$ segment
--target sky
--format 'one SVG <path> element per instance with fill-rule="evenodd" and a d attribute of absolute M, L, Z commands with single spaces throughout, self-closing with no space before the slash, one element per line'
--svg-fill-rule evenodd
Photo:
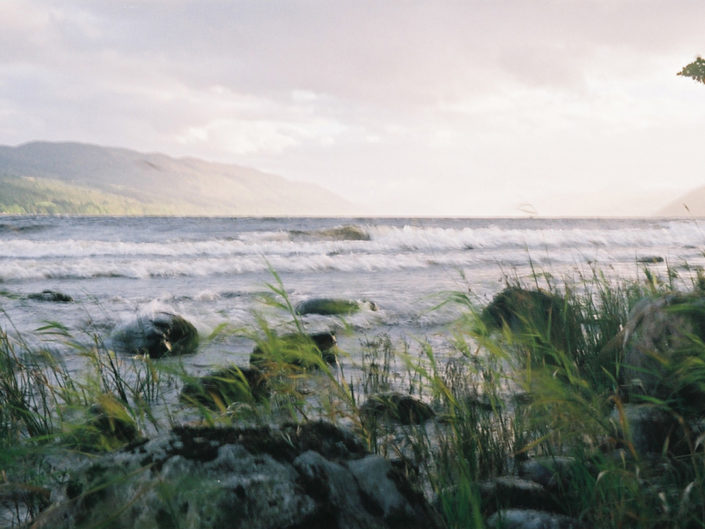
<path fill-rule="evenodd" d="M 705 86 L 675 74 L 704 51 L 705 2 L 694 0 L 481 0 L 449 1 L 281 0 L 0 0 L 0 144 L 15 145 L 36 140 L 85 142 L 246 165 L 292 179 L 316 183 L 357 204 L 361 212 L 382 215 L 500 216 L 646 215 L 705 181 Z"/>

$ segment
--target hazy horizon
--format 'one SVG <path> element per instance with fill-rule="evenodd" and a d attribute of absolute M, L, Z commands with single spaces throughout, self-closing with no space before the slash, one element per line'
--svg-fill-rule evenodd
<path fill-rule="evenodd" d="M 705 20 L 705 4 L 624 0 L 405 3 L 295 1 L 245 2 L 140 0 L 131 2 L 6 0 L 0 6 L 0 144 L 17 145 L 33 141 L 73 141 L 236 164 L 323 186 L 379 216 L 645 216 L 703 183 L 705 115 L 705 87 L 675 74 L 702 52 L 700 21 Z"/>

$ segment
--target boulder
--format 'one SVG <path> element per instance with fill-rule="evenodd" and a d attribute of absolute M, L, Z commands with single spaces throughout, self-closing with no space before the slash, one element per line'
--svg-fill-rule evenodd
<path fill-rule="evenodd" d="M 586 526 L 578 520 L 564 515 L 539 510 L 523 509 L 504 509 L 493 514 L 487 520 L 487 526 L 493 529 L 584 529 Z"/>
<path fill-rule="evenodd" d="M 491 513 L 506 507 L 555 511 L 560 507 L 544 487 L 538 483 L 513 476 L 502 476 L 479 483 L 479 490 L 483 513 Z"/>
<path fill-rule="evenodd" d="M 295 307 L 296 312 L 301 315 L 313 314 L 324 315 L 345 315 L 352 314 L 364 309 L 376 311 L 377 307 L 375 303 L 368 301 L 362 301 L 328 298 L 313 298 L 299 303 Z"/>
<path fill-rule="evenodd" d="M 699 366 L 705 361 L 705 347 L 701 344 L 705 339 L 705 297 L 697 294 L 680 294 L 643 299 L 636 304 L 630 313 L 621 335 L 623 353 L 621 375 L 624 386 L 631 400 L 638 399 L 641 395 L 665 401 L 679 412 L 688 415 L 702 415 L 705 411 L 705 390 L 700 382 L 702 370 Z"/>
<path fill-rule="evenodd" d="M 27 296 L 30 299 L 40 301 L 62 303 L 68 303 L 73 302 L 73 298 L 70 296 L 57 291 L 49 290 L 44 290 L 40 293 L 32 293 Z"/>
<path fill-rule="evenodd" d="M 429 405 L 407 394 L 396 392 L 386 392 L 371 395 L 360 408 L 360 415 L 362 420 L 367 423 L 383 420 L 393 422 L 397 422 L 404 425 L 421 424 L 434 417 L 435 413 Z"/>
<path fill-rule="evenodd" d="M 569 483 L 571 478 L 576 472 L 577 463 L 574 457 L 566 456 L 544 456 L 529 459 L 521 462 L 519 466 L 519 475 L 523 478 L 538 483 L 551 492 L 564 489 Z"/>
<path fill-rule="evenodd" d="M 561 296 L 541 290 L 529 290 L 518 287 L 507 287 L 496 295 L 480 314 L 480 318 L 489 329 L 503 329 L 506 325 L 517 337 L 528 337 L 539 344 L 548 344 L 565 351 L 571 351 L 576 348 L 579 335 L 579 326 L 566 302 Z"/>
<path fill-rule="evenodd" d="M 266 376 L 256 367 L 246 367 L 230 366 L 215 371 L 184 384 L 179 399 L 188 403 L 196 404 L 213 409 L 222 409 L 234 402 L 241 402 L 251 404 L 264 399 L 269 395 Z"/>
<path fill-rule="evenodd" d="M 199 339 L 196 328 L 189 322 L 180 316 L 162 311 L 152 318 L 140 317 L 132 324 L 122 328 L 113 337 L 113 345 L 116 350 L 131 354 L 148 355 L 152 360 L 168 356 L 177 356 L 192 353 L 197 349 Z"/>
<path fill-rule="evenodd" d="M 670 452 L 682 450 L 687 450 L 687 446 L 683 446 L 684 432 L 676 419 L 669 413 L 650 404 L 623 404 L 621 410 L 615 407 L 609 418 L 611 424 L 614 431 L 615 446 L 633 448 L 638 455 L 661 454 L 666 448 Z"/>
<path fill-rule="evenodd" d="M 258 529 L 303 528 L 320 529 L 432 529 L 442 527 L 442 523 L 420 493 L 414 492 L 404 478 L 379 456 L 367 454 L 356 438 L 328 423 L 314 422 L 273 427 L 233 428 L 176 428 L 169 434 L 90 461 L 73 471 L 60 489 L 54 492 L 55 504 L 35 520 L 35 528 L 73 529 L 103 526 L 118 529 L 179 527 L 185 529 L 220 527 Z"/>
<path fill-rule="evenodd" d="M 267 340 L 261 342 L 254 348 L 250 358 L 250 365 L 265 372 L 278 365 L 289 365 L 309 369 L 314 369 L 321 366 L 321 361 L 333 366 L 337 360 L 337 341 L 334 333 L 330 332 L 312 334 L 289 334 L 281 336 L 274 335 Z"/>

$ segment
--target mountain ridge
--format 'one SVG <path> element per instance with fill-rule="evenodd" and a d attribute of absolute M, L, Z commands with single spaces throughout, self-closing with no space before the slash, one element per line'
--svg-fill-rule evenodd
<path fill-rule="evenodd" d="M 171 214 L 175 215 L 290 216 L 342 216 L 351 213 L 353 206 L 337 195 L 314 184 L 289 180 L 277 175 L 237 165 L 212 162 L 192 157 L 177 158 L 161 153 L 146 153 L 120 147 L 108 147 L 85 143 L 36 141 L 14 146 L 0 146 L 0 213 Z"/>

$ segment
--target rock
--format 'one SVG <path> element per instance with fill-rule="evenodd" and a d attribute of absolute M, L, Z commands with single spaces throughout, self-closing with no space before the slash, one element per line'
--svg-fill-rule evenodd
<path fill-rule="evenodd" d="M 282 364 L 295 366 L 310 369 L 320 368 L 321 361 L 333 366 L 337 361 L 336 346 L 337 341 L 334 333 L 325 332 L 310 335 L 302 334 L 290 334 L 282 336 L 274 336 L 270 339 L 257 345 L 250 356 L 250 365 L 266 372 L 271 368 Z"/>
<path fill-rule="evenodd" d="M 397 422 L 404 425 L 417 424 L 422 424 L 436 415 L 429 405 L 409 395 L 396 392 L 387 392 L 371 395 L 360 408 L 360 415 L 363 421 L 370 423 L 375 421 L 384 420 L 393 422 Z"/>
<path fill-rule="evenodd" d="M 646 256 L 637 259 L 637 262 L 643 264 L 651 264 L 662 263 L 664 262 L 664 258 L 660 256 Z"/>
<path fill-rule="evenodd" d="M 505 529 L 582 529 L 586 527 L 578 520 L 567 516 L 538 510 L 522 509 L 504 509 L 493 514 L 487 520 L 487 524 L 490 528 Z"/>
<path fill-rule="evenodd" d="M 293 230 L 289 232 L 290 236 L 293 240 L 331 240 L 336 241 L 340 240 L 359 241 L 370 241 L 370 235 L 360 227 L 353 225 L 347 225 L 331 228 L 311 231 Z"/>
<path fill-rule="evenodd" d="M 195 352 L 198 345 L 198 333 L 193 325 L 180 316 L 162 311 L 153 318 L 139 317 L 136 322 L 118 331 L 113 338 L 113 344 L 116 349 L 124 353 L 146 355 L 153 359 L 161 358 L 167 356 L 177 356 Z"/>
<path fill-rule="evenodd" d="M 326 315 L 343 315 L 352 314 L 364 309 L 376 311 L 377 307 L 375 303 L 367 301 L 358 301 L 329 298 L 313 298 L 296 304 L 295 310 L 298 314 L 303 315 L 311 314 Z"/>
<path fill-rule="evenodd" d="M 629 447 L 629 441 L 638 455 L 655 454 L 661 454 L 666 447 L 672 452 L 686 447 L 680 446 L 683 439 L 683 431 L 674 417 L 665 411 L 648 404 L 623 404 L 621 414 L 616 407 L 612 412 L 609 419 L 613 426 L 617 446 Z"/>
<path fill-rule="evenodd" d="M 103 395 L 98 403 L 92 405 L 81 418 L 81 422 L 75 425 L 66 432 L 65 441 L 79 450 L 85 452 L 97 452 L 116 449 L 139 440 L 141 436 L 133 418 L 128 413 L 124 405 L 110 395 Z"/>
<path fill-rule="evenodd" d="M 30 299 L 41 301 L 50 302 L 65 303 L 69 303 L 74 301 L 72 297 L 63 293 L 51 290 L 44 290 L 40 293 L 32 293 L 27 296 Z"/>
<path fill-rule="evenodd" d="M 635 400 L 640 395 L 663 400 L 686 416 L 705 414 L 705 391 L 691 375 L 694 366 L 705 360 L 705 352 L 701 342 L 705 339 L 705 297 L 695 294 L 681 294 L 644 299 L 637 303 L 632 310 L 621 334 L 623 354 L 621 376 L 630 400 Z"/>
<path fill-rule="evenodd" d="M 420 494 L 412 492 L 406 481 L 380 456 L 366 454 L 360 443 L 348 433 L 324 421 L 271 427 L 241 428 L 176 428 L 170 434 L 91 461 L 76 469 L 54 495 L 58 502 L 35 520 L 35 528 L 70 529 L 106 526 L 116 529 L 149 528 L 169 528 L 196 529 L 216 527 L 264 529 L 297 528 L 324 529 L 401 529 L 442 528 L 442 523 Z"/>
<path fill-rule="evenodd" d="M 222 409 L 234 402 L 242 402 L 251 404 L 264 399 L 269 395 L 266 377 L 260 370 L 254 367 L 245 367 L 231 366 L 213 372 L 186 383 L 183 387 L 179 398 L 188 403 L 195 403 L 213 409 Z"/>
<path fill-rule="evenodd" d="M 567 456 L 545 456 L 534 458 L 521 462 L 519 466 L 519 475 L 523 478 L 538 483 L 548 490 L 553 491 L 564 489 L 574 472 L 576 463 L 575 458 Z"/>
<path fill-rule="evenodd" d="M 503 508 L 510 507 L 514 508 L 546 510 L 554 511 L 559 508 L 555 501 L 545 488 L 538 483 L 513 476 L 502 476 L 480 483 L 479 487 L 482 509 L 486 513 L 491 513 Z"/>
<path fill-rule="evenodd" d="M 576 341 L 579 335 L 579 325 L 576 321 L 569 307 L 561 296 L 540 290 L 528 290 L 518 287 L 507 287 L 495 296 L 491 302 L 481 313 L 480 318 L 489 329 L 502 329 L 505 325 L 514 333 L 519 336 L 527 336 L 533 341 L 550 343 L 556 348 L 566 351 L 572 351 L 577 347 Z"/>

